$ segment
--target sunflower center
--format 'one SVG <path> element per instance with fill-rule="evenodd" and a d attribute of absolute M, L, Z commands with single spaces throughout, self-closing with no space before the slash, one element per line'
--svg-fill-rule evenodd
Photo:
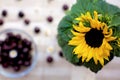
<path fill-rule="evenodd" d="M 86 33 L 85 37 L 86 43 L 90 46 L 95 48 L 96 47 L 100 47 L 102 44 L 104 36 L 102 32 L 102 30 L 93 29 L 93 28 L 88 32 Z"/>

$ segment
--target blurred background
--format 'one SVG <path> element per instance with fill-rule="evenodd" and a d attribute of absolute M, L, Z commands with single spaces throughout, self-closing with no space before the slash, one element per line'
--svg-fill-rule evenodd
<path fill-rule="evenodd" d="M 93 72 L 91 77 L 91 71 L 87 71 L 82 67 L 84 69 L 77 69 L 71 64 L 65 60 L 62 54 L 62 52 L 57 43 L 57 27 L 59 23 L 59 22 L 62 18 L 76 1 L 77 0 L 0 0 L 0 31 L 2 31 L 8 29 L 19 29 L 26 32 L 27 33 L 33 38 L 37 46 L 38 52 L 38 60 L 37 64 L 33 70 L 27 75 L 21 78 L 13 79 L 7 78 L 1 75 L 0 76 L 0 80 L 116 80 L 120 80 L 120 75 L 119 77 L 120 71 L 120 59 L 115 57 L 111 62 L 106 65 L 103 69 L 96 74 L 93 74 Z M 108 2 L 115 5 L 120 7 L 120 0 L 107 0 L 107 2 Z M 89 79 L 88 78 L 84 79 L 80 79 L 81 76 L 85 77 L 89 76 Z M 82 72 L 88 75 L 82 75 L 81 71 Z M 76 70 L 79 71 L 79 72 L 76 72 Z"/>

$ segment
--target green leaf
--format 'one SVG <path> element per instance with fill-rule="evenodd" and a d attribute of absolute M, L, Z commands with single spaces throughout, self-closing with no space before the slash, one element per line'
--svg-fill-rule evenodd
<path fill-rule="evenodd" d="M 110 26 L 120 26 L 120 14 L 116 14 L 118 15 L 114 15 L 111 22 Z"/>
<path fill-rule="evenodd" d="M 83 13 L 86 13 L 87 11 L 91 12 L 95 11 L 94 10 L 93 6 L 94 7 L 93 5 L 94 1 L 92 0 L 77 0 L 77 3 L 76 4 L 72 6 L 71 11 L 71 15 L 75 18 L 80 16 L 82 12 Z M 87 4 L 87 8 L 86 6 Z"/>
<path fill-rule="evenodd" d="M 71 34 L 72 26 L 73 22 L 72 24 L 74 18 L 73 18 L 69 15 L 68 15 L 64 17 L 61 21 L 58 26 L 58 32 L 57 39 L 58 37 L 58 42 L 62 49 L 65 57 L 68 61 L 74 64 L 78 62 L 79 62 L 79 59 L 76 57 L 77 56 L 72 53 L 74 48 L 75 47 L 69 46 L 68 47 L 68 42 L 73 36 L 72 32 Z"/>
<path fill-rule="evenodd" d="M 94 6 L 95 6 L 94 9 L 96 8 L 96 9 L 100 14 L 105 15 L 113 16 L 115 13 L 120 12 L 120 9 L 116 6 L 110 4 L 103 0 L 97 0 L 99 1 L 95 3 Z"/>
<path fill-rule="evenodd" d="M 63 39 L 60 35 L 57 35 L 57 38 L 59 46 L 63 47 L 64 46 L 68 43 L 64 40 Z"/>
<path fill-rule="evenodd" d="M 72 26 L 72 22 L 73 20 L 69 15 L 63 18 L 58 26 L 59 26 L 58 29 L 58 38 L 60 36 L 63 40 L 64 41 L 68 42 L 72 37 L 73 36 L 71 32 Z M 58 41 L 59 41 L 59 40 L 58 39 Z"/>
<path fill-rule="evenodd" d="M 113 48 L 114 49 L 110 52 L 114 54 L 114 56 L 120 57 L 120 46 L 119 48 L 117 40 L 115 41 L 110 42 L 110 44 Z M 113 36 L 118 37 L 116 38 L 120 38 L 120 26 L 113 26 L 111 27 L 113 31 Z"/>
<path fill-rule="evenodd" d="M 63 46 L 63 52 L 66 59 L 70 62 L 74 64 L 79 62 L 79 60 L 76 55 L 75 55 L 72 53 L 74 48 L 75 47 L 69 46 L 66 44 L 67 45 Z"/>
<path fill-rule="evenodd" d="M 114 56 L 120 57 L 120 47 L 118 46 L 117 41 L 113 41 L 109 44 L 111 44 L 113 48 L 114 49 L 110 52 L 114 54 Z"/>
<path fill-rule="evenodd" d="M 118 37 L 120 37 L 120 26 L 113 26 L 111 27 L 113 31 L 113 36 Z"/>

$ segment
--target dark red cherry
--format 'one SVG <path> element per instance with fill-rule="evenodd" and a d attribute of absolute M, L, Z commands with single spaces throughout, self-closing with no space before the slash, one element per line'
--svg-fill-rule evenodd
<path fill-rule="evenodd" d="M 7 11 L 5 10 L 2 11 L 2 16 L 5 17 L 7 16 Z"/>
<path fill-rule="evenodd" d="M 0 47 L 3 43 L 3 41 L 0 41 Z"/>
<path fill-rule="evenodd" d="M 64 11 L 68 10 L 69 8 L 67 4 L 64 4 L 62 8 Z"/>
<path fill-rule="evenodd" d="M 9 56 L 8 53 L 5 52 L 1 54 L 5 57 L 8 57 Z"/>
<path fill-rule="evenodd" d="M 54 17 L 51 16 L 47 17 L 47 21 L 50 22 L 54 21 L 53 20 L 53 18 Z"/>
<path fill-rule="evenodd" d="M 17 46 L 16 42 L 12 42 L 10 47 L 12 48 L 10 49 L 13 49 L 17 47 Z"/>
<path fill-rule="evenodd" d="M 4 50 L 8 51 L 10 49 L 8 45 L 4 44 L 2 48 Z"/>
<path fill-rule="evenodd" d="M 24 57 L 24 54 L 20 54 L 20 58 L 23 59 L 24 59 L 25 55 Z"/>
<path fill-rule="evenodd" d="M 9 66 L 9 64 L 7 63 L 2 63 L 2 67 L 4 68 L 8 68 Z"/>
<path fill-rule="evenodd" d="M 17 50 L 21 50 L 23 47 L 23 45 L 22 44 L 18 44 L 17 48 L 19 49 Z"/>
<path fill-rule="evenodd" d="M 21 35 L 18 34 L 14 37 L 16 37 L 16 40 L 21 40 Z"/>
<path fill-rule="evenodd" d="M 29 50 L 28 48 L 23 48 L 23 53 L 27 53 Z"/>
<path fill-rule="evenodd" d="M 37 35 L 40 31 L 39 27 L 35 27 L 34 31 Z"/>
<path fill-rule="evenodd" d="M 25 65 L 26 67 L 31 65 L 31 62 L 29 61 L 25 61 L 24 63 L 24 67 Z"/>
<path fill-rule="evenodd" d="M 60 58 L 61 57 L 63 57 L 63 52 L 61 50 L 59 53 Z"/>
<path fill-rule="evenodd" d="M 26 46 L 30 47 L 31 46 L 31 42 L 30 41 L 26 41 Z"/>
<path fill-rule="evenodd" d="M 1 18 L 0 20 L 0 25 L 3 25 L 4 23 L 4 22 Z"/>
<path fill-rule="evenodd" d="M 13 67 L 14 71 L 18 72 L 19 70 L 20 72 L 20 66 L 15 66 Z"/>
<path fill-rule="evenodd" d="M 20 18 L 23 18 L 25 15 L 21 10 L 18 14 L 19 19 Z"/>
<path fill-rule="evenodd" d="M 0 65 L 2 62 L 2 58 L 0 56 Z"/>
<path fill-rule="evenodd" d="M 22 65 L 23 63 L 22 59 L 21 61 L 20 59 L 18 62 L 18 65 Z"/>
<path fill-rule="evenodd" d="M 25 19 L 24 22 L 27 26 L 28 25 L 30 24 L 30 20 L 29 19 Z"/>
<path fill-rule="evenodd" d="M 50 63 L 54 62 L 53 61 L 53 57 L 49 56 L 47 58 L 47 62 Z"/>

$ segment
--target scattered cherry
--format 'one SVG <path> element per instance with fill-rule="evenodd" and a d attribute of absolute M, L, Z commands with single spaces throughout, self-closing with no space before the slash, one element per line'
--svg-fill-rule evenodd
<path fill-rule="evenodd" d="M 2 16 L 5 17 L 6 17 L 8 13 L 6 12 L 8 11 L 4 10 L 2 12 Z"/>
<path fill-rule="evenodd" d="M 0 25 L 3 25 L 4 23 L 4 22 L 1 18 L 0 20 Z"/>
<path fill-rule="evenodd" d="M 47 58 L 47 62 L 50 63 L 54 62 L 53 61 L 53 57 L 49 56 Z"/>
<path fill-rule="evenodd" d="M 60 58 L 61 57 L 63 57 L 63 52 L 61 50 L 59 53 Z"/>
<path fill-rule="evenodd" d="M 47 21 L 51 23 L 53 21 L 53 17 L 52 16 L 48 16 L 50 17 L 47 17 Z"/>
<path fill-rule="evenodd" d="M 21 10 L 18 14 L 19 19 L 20 18 L 23 18 L 25 15 Z"/>
<path fill-rule="evenodd" d="M 34 31 L 37 35 L 40 31 L 39 27 L 35 27 Z"/>
<path fill-rule="evenodd" d="M 30 20 L 29 19 L 25 19 L 24 22 L 27 26 L 28 25 L 30 24 Z"/>
<path fill-rule="evenodd" d="M 67 11 L 69 8 L 67 4 L 64 4 L 62 8 L 64 11 Z"/>

